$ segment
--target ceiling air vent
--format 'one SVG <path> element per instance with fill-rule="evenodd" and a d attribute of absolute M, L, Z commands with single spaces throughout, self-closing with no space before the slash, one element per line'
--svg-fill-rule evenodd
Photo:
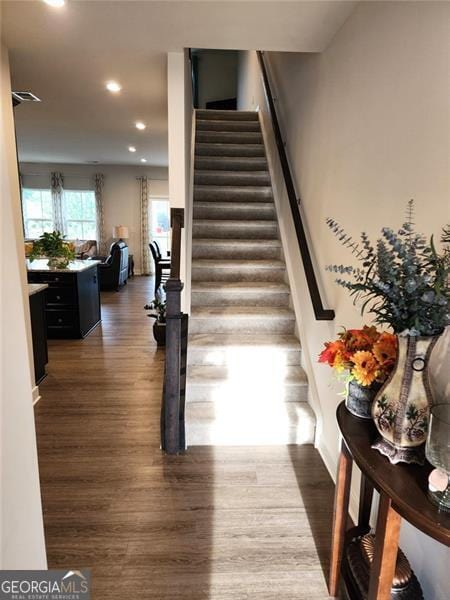
<path fill-rule="evenodd" d="M 31 92 L 29 91 L 17 92 L 13 91 L 12 94 L 13 97 L 20 102 L 41 102 L 41 100 Z"/>

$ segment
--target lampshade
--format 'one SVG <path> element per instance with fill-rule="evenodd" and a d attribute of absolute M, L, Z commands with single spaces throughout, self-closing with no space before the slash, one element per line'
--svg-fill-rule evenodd
<path fill-rule="evenodd" d="M 113 231 L 113 236 L 114 238 L 123 239 L 127 239 L 129 236 L 129 231 L 127 226 L 119 225 L 118 226 L 114 226 Z"/>

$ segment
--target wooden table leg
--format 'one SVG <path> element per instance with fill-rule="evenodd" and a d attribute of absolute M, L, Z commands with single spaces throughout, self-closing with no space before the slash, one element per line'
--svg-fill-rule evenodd
<path fill-rule="evenodd" d="M 332 536 L 331 558 L 329 584 L 329 593 L 331 597 L 336 597 L 338 594 L 341 564 L 342 560 L 347 519 L 348 519 L 348 510 L 350 491 L 352 463 L 352 458 L 344 442 L 342 440 L 338 468 L 337 479 L 335 491 L 334 510 Z"/>
<path fill-rule="evenodd" d="M 368 600 L 391 600 L 391 589 L 396 567 L 396 562 L 401 521 L 401 516 L 391 507 L 391 499 L 385 494 L 381 492 L 375 535 L 375 544 L 374 555 L 371 570 L 368 596 Z"/>
<path fill-rule="evenodd" d="M 361 474 L 360 494 L 359 501 L 358 526 L 361 530 L 366 532 L 370 531 L 370 518 L 372 503 L 374 487 L 367 478 L 362 472 Z"/>

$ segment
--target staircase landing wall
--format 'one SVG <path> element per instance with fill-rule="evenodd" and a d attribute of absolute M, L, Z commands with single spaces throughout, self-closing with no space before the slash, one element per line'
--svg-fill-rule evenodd
<path fill-rule="evenodd" d="M 313 319 L 309 298 L 299 290 L 301 309 L 300 332 L 304 354 L 308 354 L 311 368 L 308 372 L 310 387 L 315 385 L 323 423 L 317 446 L 334 477 L 339 443 L 334 411 L 340 400 L 339 389 L 327 368 L 315 362 L 324 341 L 334 336 L 341 325 L 357 327 L 368 321 L 352 303 L 345 290 L 338 287 L 323 268 L 329 263 L 350 264 L 352 260 L 324 225 L 325 217 L 333 216 L 355 237 L 364 229 L 371 238 L 377 238 L 383 226 L 400 227 L 407 201 L 413 196 L 416 201 L 416 225 L 424 234 L 439 236 L 441 227 L 449 218 L 448 197 L 450 174 L 448 170 L 449 139 L 448 70 L 448 28 L 450 5 L 446 3 L 386 3 L 370 2 L 359 4 L 327 49 L 321 54 L 273 53 L 269 60 L 287 135 L 287 149 L 292 163 L 297 189 L 301 195 L 316 262 L 317 272 L 326 290 L 326 301 L 336 312 L 335 323 L 319 323 Z M 404 524 L 401 543 L 421 582 L 426 599 L 446 598 L 447 575 L 442 567 L 448 560 L 448 550 Z M 259 104 L 264 120 L 265 108 L 255 55 L 244 54 L 242 64 L 240 109 L 249 109 Z M 441 399 L 448 398 L 448 375 L 440 365 L 449 363 L 449 333 L 434 354 L 434 386 Z M 287 263 L 302 282 L 301 264 L 290 251 L 290 243 L 283 240 Z M 286 226 L 282 209 L 279 214 L 281 228 Z"/>

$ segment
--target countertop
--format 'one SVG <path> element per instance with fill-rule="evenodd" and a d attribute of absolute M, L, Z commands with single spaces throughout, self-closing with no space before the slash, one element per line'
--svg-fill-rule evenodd
<path fill-rule="evenodd" d="M 48 259 L 38 259 L 31 262 L 27 259 L 27 270 L 33 272 L 81 272 L 94 267 L 102 261 L 94 260 L 77 260 L 71 261 L 67 267 L 63 269 L 61 268 L 52 268 L 47 265 Z"/>
<path fill-rule="evenodd" d="M 47 288 L 48 288 L 48 284 L 28 284 L 28 295 L 30 296 L 34 294 L 36 294 L 42 291 Z"/>

